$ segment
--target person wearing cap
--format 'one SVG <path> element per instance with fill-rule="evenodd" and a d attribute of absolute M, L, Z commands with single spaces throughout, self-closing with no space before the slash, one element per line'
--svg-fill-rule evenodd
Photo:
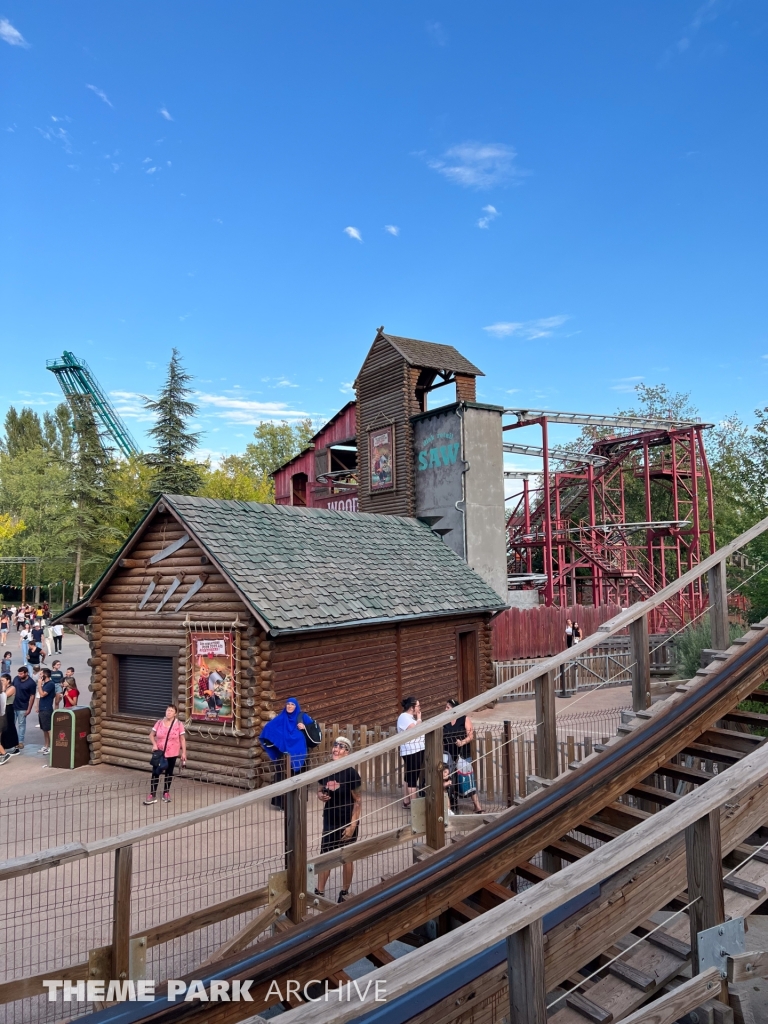
<path fill-rule="evenodd" d="M 318 785 L 318 797 L 323 805 L 323 829 L 321 843 L 321 854 L 337 850 L 357 841 L 362 808 L 361 787 L 361 778 L 354 766 L 340 768 L 320 781 Z M 338 895 L 337 903 L 343 903 L 349 895 L 354 871 L 354 861 L 342 865 L 342 888 Z M 352 742 L 344 736 L 338 736 L 334 742 L 332 749 L 332 762 L 338 762 L 352 751 Z M 315 894 L 323 897 L 330 874 L 330 870 L 318 872 Z"/>

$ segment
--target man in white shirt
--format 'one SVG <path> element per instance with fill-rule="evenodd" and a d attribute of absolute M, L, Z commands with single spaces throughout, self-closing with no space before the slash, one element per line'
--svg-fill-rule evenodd
<path fill-rule="evenodd" d="M 57 623 L 51 627 L 53 635 L 54 647 L 54 653 L 62 653 L 62 648 L 64 628 L 62 624 Z"/>

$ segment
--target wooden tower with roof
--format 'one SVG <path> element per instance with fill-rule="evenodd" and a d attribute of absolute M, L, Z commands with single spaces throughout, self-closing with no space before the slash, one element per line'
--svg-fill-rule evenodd
<path fill-rule="evenodd" d="M 381 326 L 355 381 L 356 394 L 359 489 L 360 511 L 411 516 L 416 514 L 414 473 L 412 416 L 426 412 L 428 393 L 455 382 L 457 402 L 476 402 L 476 377 L 483 373 L 451 346 L 386 334 Z"/>

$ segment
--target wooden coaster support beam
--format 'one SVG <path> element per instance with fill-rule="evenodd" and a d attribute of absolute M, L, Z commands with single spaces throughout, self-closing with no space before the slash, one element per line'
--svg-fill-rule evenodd
<path fill-rule="evenodd" d="M 507 969 L 509 990 L 510 1024 L 546 1024 L 547 1018 L 543 941 L 543 928 L 542 919 L 538 920 L 507 937 Z"/>
<path fill-rule="evenodd" d="M 445 803 L 442 777 L 443 763 L 443 746 L 442 729 L 436 729 L 425 736 L 425 760 L 426 844 L 434 850 L 441 849 L 445 844 Z"/>
<path fill-rule="evenodd" d="M 637 712 L 646 709 L 651 703 L 649 634 L 648 627 L 648 616 L 644 615 L 631 623 L 629 627 L 633 710 Z"/>
<path fill-rule="evenodd" d="M 290 791 L 285 796 L 285 860 L 289 892 L 291 896 L 290 906 L 287 911 L 287 916 L 292 923 L 297 924 L 303 920 L 306 910 L 307 866 L 307 800 L 308 786 Z"/>
<path fill-rule="evenodd" d="M 708 581 L 711 633 L 711 648 L 720 651 L 727 650 L 730 644 L 729 633 L 726 569 L 725 558 L 719 564 L 708 571 Z"/>
<path fill-rule="evenodd" d="M 129 978 L 130 964 L 130 932 L 131 910 L 132 860 L 133 845 L 118 847 L 115 852 L 112 944 L 112 979 L 123 981 Z"/>
<path fill-rule="evenodd" d="M 555 699 L 555 672 L 551 671 L 540 676 L 534 681 L 535 697 L 536 729 L 535 739 L 536 771 L 541 778 L 554 779 L 558 774 Z"/>
<path fill-rule="evenodd" d="M 725 919 L 720 822 L 720 808 L 710 812 L 686 828 L 685 836 L 688 895 L 691 904 L 688 909 L 691 939 L 691 970 L 695 976 L 699 971 L 698 933 L 723 923 Z M 722 985 L 720 999 L 727 1003 L 727 987 Z"/>

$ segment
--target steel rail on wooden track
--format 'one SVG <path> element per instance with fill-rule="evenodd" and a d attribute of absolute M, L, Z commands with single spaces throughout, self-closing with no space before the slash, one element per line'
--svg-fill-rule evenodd
<path fill-rule="evenodd" d="M 248 979 L 257 1005 L 274 980 L 322 978 L 408 931 L 414 923 L 436 917 L 456 902 L 476 891 L 484 880 L 498 877 L 512 864 L 526 861 L 550 842 L 566 834 L 626 792 L 634 780 L 645 778 L 689 743 L 723 715 L 768 676 L 768 630 L 764 627 L 722 667 L 705 676 L 691 691 L 681 695 L 669 713 L 651 717 L 645 724 L 571 773 L 565 775 L 492 822 L 470 833 L 461 844 L 439 850 L 393 879 L 367 891 L 335 909 L 308 920 L 262 945 L 254 952 L 217 965 L 217 970 L 203 973 L 204 984 L 220 979 Z M 165 1024 L 183 1020 L 237 1020 L 249 1015 L 249 1004 L 235 1003 L 214 1010 L 209 1004 L 168 1002 L 162 997 L 151 1005 L 123 1004 L 86 1019 L 113 1024 L 149 1021 Z"/>

